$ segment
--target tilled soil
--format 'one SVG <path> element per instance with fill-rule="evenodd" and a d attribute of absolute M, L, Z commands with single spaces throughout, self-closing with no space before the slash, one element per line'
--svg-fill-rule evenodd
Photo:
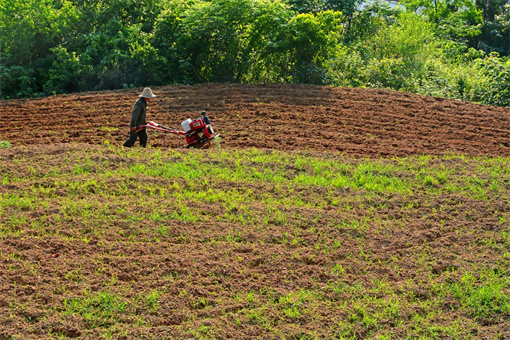
<path fill-rule="evenodd" d="M 359 157 L 402 156 L 427 154 L 436 155 L 447 153 L 474 155 L 510 156 L 510 109 L 385 90 L 323 87 L 307 85 L 279 85 L 209 84 L 209 85 L 157 87 L 153 89 L 157 97 L 150 102 L 147 119 L 178 129 L 185 119 L 198 117 L 203 109 L 207 111 L 213 126 L 220 135 L 222 148 L 259 148 L 285 150 L 310 150 L 336 152 Z M 95 92 L 56 96 L 29 100 L 8 100 L 0 103 L 0 138 L 16 145 L 67 143 L 101 144 L 106 141 L 120 146 L 127 137 L 129 121 L 133 105 L 141 89 Z M 149 144 L 154 147 L 176 148 L 186 144 L 182 136 L 149 131 Z"/>
<path fill-rule="evenodd" d="M 272 151 L 243 151 L 236 154 L 206 150 L 162 153 L 155 149 L 140 152 L 85 144 L 64 144 L 52 146 L 37 145 L 0 149 L 0 170 L 9 177 L 0 188 L 0 339 L 40 339 L 61 337 L 138 339 L 259 338 L 398 338 L 417 337 L 493 339 L 510 335 L 507 286 L 498 286 L 507 281 L 510 207 L 508 200 L 510 173 L 503 168 L 509 163 L 497 158 L 488 163 L 463 157 L 392 159 L 372 160 L 374 169 L 365 168 L 366 161 L 328 154 L 282 154 L 294 158 L 281 165 L 271 159 Z M 320 159 L 339 165 L 346 177 L 373 176 L 373 184 L 391 178 L 396 182 L 413 183 L 406 194 L 380 188 L 295 184 L 295 179 L 303 175 L 313 177 L 317 169 L 311 162 Z M 187 179 L 185 175 L 166 176 L 191 160 L 196 155 L 205 175 L 198 179 Z M 225 173 L 245 166 L 248 181 L 214 177 L 210 170 L 216 167 Z M 449 173 L 445 181 L 427 184 L 426 178 L 439 171 Z M 267 170 L 283 176 L 280 182 L 258 176 Z M 157 169 L 156 174 L 146 174 L 148 169 Z M 291 166 L 300 160 L 304 166 Z"/>
<path fill-rule="evenodd" d="M 154 87 L 157 97 L 150 102 L 148 119 L 179 129 L 181 120 L 197 117 L 204 108 L 222 137 L 221 146 L 234 154 L 200 150 L 200 166 L 232 171 L 243 167 L 254 176 L 245 182 L 207 175 L 202 181 L 166 175 L 184 165 L 193 151 L 161 153 L 155 148 L 170 149 L 185 145 L 183 137 L 148 131 L 151 150 L 129 151 L 103 144 L 121 145 L 126 138 L 132 106 L 142 89 L 66 95 L 30 100 L 10 100 L 0 103 L 0 140 L 10 142 L 14 147 L 0 150 L 0 168 L 2 175 L 0 217 L 0 339 L 40 339 L 61 337 L 134 339 L 153 338 L 285 338 L 294 339 L 333 338 L 493 338 L 510 336 L 508 286 L 497 286 L 508 281 L 509 205 L 510 174 L 507 160 L 496 157 L 510 155 L 510 109 L 473 104 L 383 90 L 335 88 L 299 85 L 210 85 Z M 407 193 L 378 188 L 295 184 L 295 178 L 318 175 L 318 164 L 307 164 L 318 159 L 346 165 L 339 170 L 347 177 L 379 183 L 395 179 L 415 185 Z M 297 157 L 282 165 L 271 159 L 272 149 L 299 152 L 286 154 L 283 158 Z M 496 156 L 489 160 L 450 156 L 401 159 L 392 156 L 445 155 Z M 281 176 L 281 183 L 263 176 L 267 169 Z M 159 176 L 134 172 L 159 166 Z M 248 148 L 259 151 L 242 150 L 235 160 L 236 150 Z"/>

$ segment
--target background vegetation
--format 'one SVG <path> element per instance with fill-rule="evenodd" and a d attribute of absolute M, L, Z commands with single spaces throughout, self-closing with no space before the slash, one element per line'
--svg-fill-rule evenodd
<path fill-rule="evenodd" d="M 118 0 L 105 2 L 97 0 L 0 0 L 0 98 L 18 98 L 69 92 L 179 83 L 232 82 L 261 83 L 267 82 L 328 84 L 338 86 L 379 87 L 503 106 L 509 106 L 510 70 L 510 5 L 504 0 L 404 0 L 399 7 L 391 8 L 385 3 L 361 4 L 360 0 Z"/>

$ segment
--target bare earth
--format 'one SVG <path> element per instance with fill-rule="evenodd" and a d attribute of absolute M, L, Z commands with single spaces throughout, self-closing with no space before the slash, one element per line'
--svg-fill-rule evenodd
<path fill-rule="evenodd" d="M 353 327 L 344 335 L 360 339 L 385 335 L 391 338 L 449 338 L 447 333 L 422 333 L 431 324 L 461 327 L 460 334 L 477 338 L 510 337 L 509 313 L 503 311 L 494 318 L 474 318 L 450 295 L 442 297 L 439 288 L 462 282 L 455 272 L 469 272 L 475 265 L 508 274 L 508 262 L 503 263 L 503 230 L 508 229 L 508 185 L 483 200 L 462 193 L 430 195 L 424 191 L 411 192 L 405 197 L 388 193 L 360 193 L 350 188 L 287 187 L 268 182 L 235 183 L 210 178 L 207 187 L 178 178 L 167 182 L 159 177 L 100 177 L 106 171 L 129 170 L 130 160 L 122 157 L 122 150 L 99 154 L 95 145 L 121 145 L 127 137 L 132 108 L 141 88 L 120 91 L 92 92 L 27 100 L 0 101 L 0 140 L 10 142 L 14 147 L 0 151 L 0 170 L 28 180 L 0 185 L 0 194 L 16 193 L 24 200 L 44 201 L 47 205 L 7 203 L 0 215 L 0 340 L 68 337 L 129 339 L 202 338 L 342 338 L 339 324 Z M 510 157 L 510 109 L 383 90 L 338 88 L 303 85 L 209 85 L 156 87 L 148 111 L 148 120 L 179 129 L 183 120 L 197 117 L 206 109 L 216 131 L 221 135 L 221 149 L 247 149 L 296 151 L 355 164 L 365 158 L 398 167 L 398 157 L 445 154 Z M 224 201 L 182 201 L 215 223 L 199 221 L 195 223 L 168 218 L 192 184 L 198 191 L 233 194 L 256 204 L 231 207 Z M 459 169 L 460 174 L 450 174 L 460 186 L 480 170 L 475 162 L 452 159 L 433 158 L 425 167 Z M 395 319 L 384 316 L 369 326 L 356 306 L 373 298 L 373 316 L 391 304 L 389 296 L 402 302 Z M 149 147 L 166 150 L 184 146 L 184 137 L 149 131 Z M 255 222 L 274 215 L 267 224 L 220 221 L 218 216 L 244 216 L 248 210 Z M 302 206 L 278 207 L 287 222 L 283 223 L 268 202 L 284 202 L 287 197 L 304 202 Z M 189 152 L 165 156 L 167 164 L 179 163 Z M 87 318 L 87 311 L 106 314 L 99 325 Z M 150 155 L 140 154 L 137 163 L 151 167 Z M 205 151 L 203 166 L 211 166 L 217 161 Z M 285 177 L 298 177 L 300 169 L 283 169 Z M 137 216 L 151 216 L 166 212 L 169 216 L 138 221 Z M 139 192 L 149 203 L 142 206 L 132 192 Z M 150 187 L 165 189 L 169 196 L 150 192 Z M 92 159 L 90 167 L 83 175 L 77 170 Z M 402 180 L 415 181 L 414 174 L 402 173 Z M 420 314 L 429 324 L 412 321 Z M 359 230 L 348 226 L 351 221 L 362 225 Z M 62 178 L 54 179 L 52 172 L 63 172 Z M 277 165 L 253 162 L 253 167 Z M 106 205 L 103 191 L 112 196 Z M 76 178 L 83 180 L 83 187 L 75 184 Z M 356 289 L 363 286 L 363 297 Z M 382 288 L 373 282 L 387 283 Z"/>
<path fill-rule="evenodd" d="M 207 111 L 217 132 L 222 135 L 222 148 L 262 148 L 282 150 L 308 150 L 337 152 L 360 157 L 401 156 L 450 153 L 476 155 L 510 156 L 510 109 L 487 106 L 384 90 L 321 87 L 305 85 L 214 85 L 170 86 L 152 89 L 159 96 L 150 102 L 147 119 L 181 130 L 180 122 L 200 115 L 201 110 Z M 32 100 L 9 100 L 0 104 L 0 137 L 14 145 L 73 143 L 101 144 L 106 140 L 114 144 L 122 144 L 127 137 L 129 121 L 133 105 L 141 89 L 65 95 Z M 155 136 L 153 132 L 149 132 L 149 144 L 155 147 L 175 148 L 185 144 L 182 137 L 174 135 Z"/>

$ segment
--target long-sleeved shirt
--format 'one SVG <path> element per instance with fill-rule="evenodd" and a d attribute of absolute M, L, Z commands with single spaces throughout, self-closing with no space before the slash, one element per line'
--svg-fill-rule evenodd
<path fill-rule="evenodd" d="M 133 111 L 130 123 L 130 127 L 132 128 L 137 126 L 144 125 L 146 122 L 146 117 L 147 107 L 148 105 L 146 100 L 142 97 L 136 101 Z"/>

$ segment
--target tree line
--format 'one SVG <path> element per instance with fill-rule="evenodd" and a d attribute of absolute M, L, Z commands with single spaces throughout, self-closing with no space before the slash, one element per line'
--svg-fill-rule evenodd
<path fill-rule="evenodd" d="M 28 0 L 0 0 L 0 98 L 21 98 L 82 91 L 115 89 L 132 87 L 216 82 L 271 83 L 303 83 L 327 85 L 384 88 L 503 106 L 510 106 L 510 4 L 505 0 L 403 0 L 394 9 L 384 2 L 363 3 L 358 0 Z"/>

